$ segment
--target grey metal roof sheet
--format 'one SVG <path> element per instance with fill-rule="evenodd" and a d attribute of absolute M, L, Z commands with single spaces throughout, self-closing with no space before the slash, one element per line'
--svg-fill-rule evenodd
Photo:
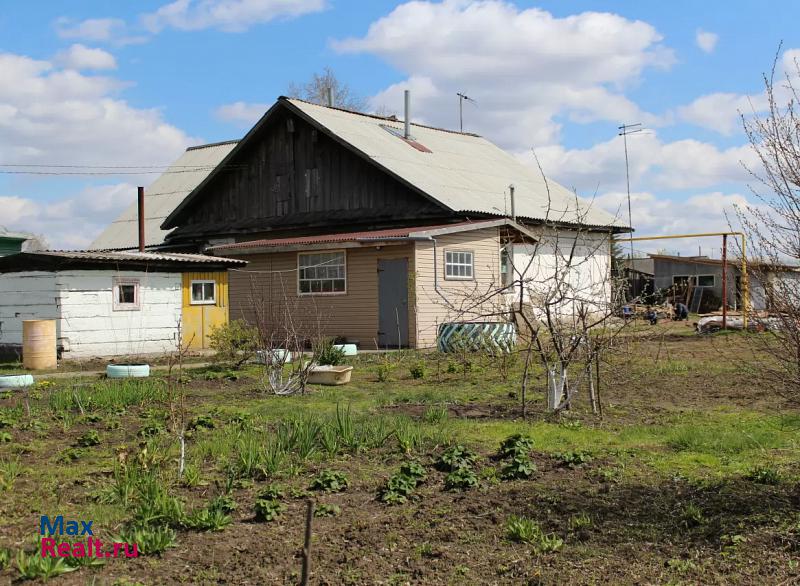
<path fill-rule="evenodd" d="M 162 245 L 169 230 L 163 230 L 159 227 L 163 221 L 183 200 L 224 158 L 235 147 L 237 140 L 220 143 L 191 147 L 145 190 L 145 241 L 147 246 Z M 88 248 L 94 250 L 104 250 L 134 248 L 138 247 L 138 215 L 137 202 L 134 202 L 91 243 Z"/>
<path fill-rule="evenodd" d="M 128 261 L 136 262 L 145 261 L 161 261 L 181 263 L 203 263 L 212 264 L 216 263 L 231 264 L 246 264 L 246 261 L 241 261 L 229 258 L 216 257 L 202 254 L 150 252 L 126 251 L 77 251 L 47 250 L 25 254 L 82 260 L 115 261 L 123 262 Z"/>
<path fill-rule="evenodd" d="M 412 139 L 430 149 L 431 153 L 418 151 L 387 128 L 403 133 L 403 122 L 318 105 L 293 98 L 287 101 L 318 124 L 380 165 L 454 211 L 508 215 L 510 210 L 509 185 L 515 186 L 515 210 L 518 217 L 599 227 L 626 228 L 624 222 L 550 179 L 546 181 L 536 169 L 526 166 L 513 156 L 481 136 L 438 129 L 411 123 Z"/>

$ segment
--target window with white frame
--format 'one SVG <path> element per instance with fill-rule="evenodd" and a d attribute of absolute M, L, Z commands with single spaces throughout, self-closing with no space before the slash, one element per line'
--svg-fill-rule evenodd
<path fill-rule="evenodd" d="M 474 278 L 473 263 L 473 253 L 470 251 L 445 251 L 445 279 L 465 279 L 470 280 Z"/>
<path fill-rule="evenodd" d="M 304 253 L 298 254 L 298 294 L 341 294 L 346 292 L 346 258 L 345 251 L 334 251 L 332 252 Z"/>
<path fill-rule="evenodd" d="M 122 311 L 139 310 L 141 306 L 140 291 L 140 283 L 138 279 L 114 279 L 112 288 L 113 302 L 113 310 L 118 311 Z"/>
<path fill-rule="evenodd" d="M 190 291 L 191 295 L 190 302 L 191 305 L 211 305 L 216 304 L 216 283 L 212 280 L 192 280 L 190 285 Z"/>

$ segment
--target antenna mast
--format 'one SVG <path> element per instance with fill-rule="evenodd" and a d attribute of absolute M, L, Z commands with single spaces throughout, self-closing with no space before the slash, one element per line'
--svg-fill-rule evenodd
<path fill-rule="evenodd" d="M 477 103 L 475 100 L 462 93 L 458 92 L 457 95 L 459 99 L 459 127 L 461 132 L 463 133 L 463 103 L 465 100 L 470 102 Z"/>

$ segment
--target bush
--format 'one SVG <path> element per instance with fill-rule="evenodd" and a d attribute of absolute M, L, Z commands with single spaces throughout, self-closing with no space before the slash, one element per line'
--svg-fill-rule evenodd
<path fill-rule="evenodd" d="M 319 344 L 315 352 L 315 361 L 320 365 L 328 365 L 335 366 L 344 363 L 345 353 L 343 348 L 334 346 L 334 340 L 329 338 L 324 338 Z"/>
<path fill-rule="evenodd" d="M 410 374 L 413 379 L 423 379 L 426 374 L 426 367 L 424 362 L 421 361 L 414 364 L 410 367 Z"/>
<path fill-rule="evenodd" d="M 247 325 L 243 320 L 234 320 L 229 323 L 213 327 L 210 336 L 210 347 L 216 352 L 215 361 L 233 364 L 238 367 L 248 360 L 252 358 L 259 347 L 259 333 L 256 327 Z"/>

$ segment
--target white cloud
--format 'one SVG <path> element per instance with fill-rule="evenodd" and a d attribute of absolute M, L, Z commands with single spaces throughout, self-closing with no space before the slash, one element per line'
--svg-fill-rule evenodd
<path fill-rule="evenodd" d="M 214 28 L 229 32 L 239 32 L 247 30 L 251 25 L 263 23 L 279 18 L 290 18 L 322 10 L 325 6 L 325 0 L 175 0 L 152 13 L 143 15 L 142 22 L 149 31 L 156 33 L 169 27 L 181 30 L 197 30 Z"/>
<path fill-rule="evenodd" d="M 238 101 L 233 103 L 220 106 L 215 111 L 215 116 L 222 120 L 236 123 L 242 126 L 251 126 L 263 116 L 270 106 L 269 104 L 253 103 L 247 103 L 242 101 Z"/>
<path fill-rule="evenodd" d="M 712 53 L 715 49 L 719 39 L 719 37 L 716 33 L 705 31 L 699 28 L 696 32 L 695 40 L 698 47 L 706 53 Z"/>
<path fill-rule="evenodd" d="M 692 124 L 718 132 L 724 135 L 730 135 L 742 129 L 740 114 L 748 115 L 754 112 L 762 112 L 767 106 L 767 100 L 763 94 L 751 96 L 731 93 L 715 93 L 699 97 L 686 106 L 680 107 L 677 112 L 681 119 Z"/>
<path fill-rule="evenodd" d="M 44 235 L 52 248 L 65 249 L 79 249 L 87 247 L 95 237 L 135 199 L 136 186 L 126 183 L 91 186 L 86 188 L 76 195 L 45 203 L 19 196 L 0 196 L 0 207 L 3 211 L 3 223 L 9 229 Z"/>
<path fill-rule="evenodd" d="M 557 142 L 560 128 L 559 115 L 581 122 L 604 120 L 618 122 L 635 119 L 651 124 L 659 123 L 658 117 L 643 111 L 621 93 L 625 87 L 636 83 L 647 68 L 669 68 L 674 61 L 673 52 L 661 44 L 662 37 L 651 25 L 607 13 L 588 12 L 560 19 L 541 9 L 522 10 L 507 2 L 449 0 L 439 3 L 421 1 L 405 3 L 371 25 L 365 36 L 333 42 L 339 52 L 368 53 L 380 56 L 408 75 L 408 80 L 385 89 L 372 99 L 373 108 L 400 109 L 402 89 L 411 86 L 414 117 L 452 128 L 458 128 L 457 91 L 465 92 L 477 100 L 478 106 L 465 106 L 465 129 L 487 135 L 505 148 L 516 149 Z"/>
<path fill-rule="evenodd" d="M 148 38 L 143 35 L 133 33 L 128 25 L 124 20 L 117 18 L 93 18 L 80 21 L 66 17 L 60 17 L 55 22 L 56 33 L 61 39 L 77 40 L 121 46 L 146 42 Z"/>
<path fill-rule="evenodd" d="M 80 70 L 101 70 L 116 69 L 117 65 L 114 56 L 108 52 L 98 48 L 90 48 L 82 44 L 73 44 L 67 49 L 61 51 L 56 54 L 54 61 L 65 68 Z"/>

